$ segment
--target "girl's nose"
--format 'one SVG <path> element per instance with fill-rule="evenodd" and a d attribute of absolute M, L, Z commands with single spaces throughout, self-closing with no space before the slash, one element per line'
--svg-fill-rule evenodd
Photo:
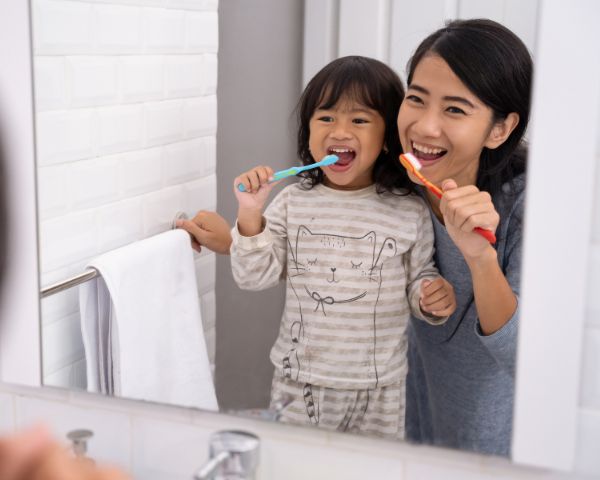
<path fill-rule="evenodd" d="M 335 139 L 348 139 L 350 136 L 349 129 L 342 122 L 338 122 L 334 127 L 331 132 L 331 137 Z"/>

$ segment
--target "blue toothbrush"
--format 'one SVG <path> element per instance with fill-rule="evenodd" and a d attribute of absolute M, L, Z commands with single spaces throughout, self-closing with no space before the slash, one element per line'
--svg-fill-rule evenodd
<path fill-rule="evenodd" d="M 274 173 L 272 182 L 277 181 L 290 176 L 294 176 L 304 171 L 319 167 L 331 165 L 335 163 L 339 160 L 339 157 L 335 155 L 327 155 L 320 161 L 309 165 L 298 167 L 294 167 L 276 172 Z M 246 191 L 244 184 L 241 183 L 236 186 L 241 193 Z"/>

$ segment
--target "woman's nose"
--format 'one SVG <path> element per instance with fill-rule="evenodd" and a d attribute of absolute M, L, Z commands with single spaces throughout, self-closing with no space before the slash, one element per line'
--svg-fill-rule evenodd
<path fill-rule="evenodd" d="M 431 111 L 425 111 L 415 123 L 414 129 L 416 133 L 420 136 L 425 137 L 439 137 L 441 133 L 441 124 L 440 120 L 438 116 L 435 112 Z"/>

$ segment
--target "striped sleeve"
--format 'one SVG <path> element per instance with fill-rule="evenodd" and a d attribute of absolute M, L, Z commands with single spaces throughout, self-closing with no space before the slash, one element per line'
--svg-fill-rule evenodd
<path fill-rule="evenodd" d="M 428 314 L 422 311 L 419 304 L 420 296 L 420 285 L 423 280 L 433 280 L 439 277 L 439 273 L 434 264 L 433 258 L 434 250 L 434 236 L 433 229 L 429 214 L 423 207 L 420 213 L 417 234 L 414 244 L 407 253 L 405 258 L 407 277 L 407 293 L 411 310 L 414 316 L 433 325 L 439 325 L 445 323 L 448 317 L 439 317 Z"/>
<path fill-rule="evenodd" d="M 287 250 L 287 228 L 286 224 L 287 198 L 286 189 L 278 194 L 266 210 L 263 220 L 264 227 L 262 232 L 255 236 L 245 237 L 239 233 L 237 222 L 232 230 L 231 265 L 234 280 L 241 289 L 256 291 L 263 290 L 277 285 L 284 277 L 286 272 Z"/>

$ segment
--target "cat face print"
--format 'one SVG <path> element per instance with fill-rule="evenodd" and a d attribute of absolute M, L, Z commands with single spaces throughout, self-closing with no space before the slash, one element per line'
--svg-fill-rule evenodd
<path fill-rule="evenodd" d="M 299 226 L 296 239 L 294 261 L 290 263 L 289 273 L 295 284 L 302 286 L 306 293 L 324 310 L 325 305 L 353 302 L 378 294 L 384 258 L 395 256 L 397 251 L 395 239 L 388 238 L 378 247 L 376 233 L 372 231 L 360 237 L 343 236 L 325 233 L 314 233 L 304 226 Z M 300 277 L 306 276 L 306 282 Z"/>

